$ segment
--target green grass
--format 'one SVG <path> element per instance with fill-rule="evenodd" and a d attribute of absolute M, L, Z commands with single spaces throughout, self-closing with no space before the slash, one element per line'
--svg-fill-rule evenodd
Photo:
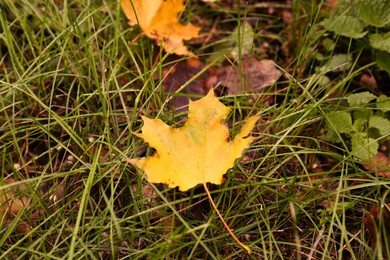
<path fill-rule="evenodd" d="M 209 186 L 215 202 L 231 229 L 243 243 L 251 247 L 254 255 L 248 256 L 232 239 L 211 207 L 206 194 L 201 185 L 187 192 L 148 183 L 141 172 L 125 162 L 125 158 L 135 158 L 151 152 L 143 142 L 131 133 L 139 131 L 142 124 L 140 115 L 161 119 L 171 125 L 179 125 L 186 113 L 174 113 L 161 90 L 163 68 L 184 58 L 170 58 L 146 37 L 130 43 L 140 32 L 137 27 L 129 27 L 117 1 L 21 1 L 5 0 L 0 3 L 0 107 L 1 193 L 12 191 L 8 198 L 25 202 L 14 216 L 6 215 L 7 205 L 3 200 L 0 224 L 0 259 L 60 259 L 127 259 L 252 259 L 376 259 L 386 251 L 379 242 L 374 250 L 369 246 L 367 231 L 362 224 L 372 205 L 385 205 L 388 201 L 389 179 L 376 177 L 374 173 L 364 170 L 351 153 L 347 142 L 337 145 L 324 141 L 325 115 L 340 108 L 341 97 L 349 91 L 362 67 L 356 64 L 343 74 L 335 77 L 326 85 L 320 85 L 323 74 L 316 74 L 308 57 L 317 52 L 324 33 L 319 26 L 320 6 L 313 1 L 296 1 L 290 10 L 296 20 L 289 28 L 274 16 L 261 14 L 251 5 L 228 9 L 220 7 L 213 9 L 197 1 L 187 2 L 191 14 L 183 13 L 184 19 L 220 16 L 224 33 L 230 27 L 240 23 L 237 17 L 271 22 L 255 35 L 255 43 L 269 41 L 271 48 L 265 51 L 254 45 L 253 56 L 274 59 L 284 71 L 277 88 L 273 88 L 261 95 L 224 96 L 220 100 L 234 109 L 228 123 L 236 130 L 247 115 L 261 113 L 261 124 L 252 132 L 256 139 L 241 160 L 227 174 L 223 186 Z M 209 57 L 208 46 L 200 46 L 201 59 Z M 290 57 L 283 57 L 276 48 L 288 48 Z M 266 107 L 262 101 L 273 98 L 274 105 Z M 358 56 L 359 50 L 350 45 L 350 52 Z M 382 221 L 379 228 L 384 229 Z"/>

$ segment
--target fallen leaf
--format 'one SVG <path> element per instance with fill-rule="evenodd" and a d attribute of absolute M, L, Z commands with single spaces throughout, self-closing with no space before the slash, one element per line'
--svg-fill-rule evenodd
<path fill-rule="evenodd" d="M 385 177 L 390 178 L 390 161 L 388 157 L 384 154 L 380 152 L 379 152 L 375 155 L 377 156 L 372 157 L 364 162 L 363 167 L 367 170 L 371 171 L 375 171 L 376 175 L 380 177 Z"/>
<path fill-rule="evenodd" d="M 276 68 L 274 62 L 270 60 L 263 60 L 259 61 L 254 59 L 245 59 L 241 61 L 241 68 L 236 65 L 232 65 L 225 68 L 223 74 L 220 78 L 223 78 L 222 85 L 227 86 L 230 94 L 257 93 L 262 93 L 265 88 L 273 84 L 278 78 L 281 74 L 280 70 Z"/>
<path fill-rule="evenodd" d="M 178 15 L 183 11 L 185 7 L 182 0 L 122 0 L 121 2 L 122 8 L 131 25 L 139 24 L 144 33 L 150 38 L 156 40 L 157 44 L 161 45 L 167 53 L 173 53 L 179 55 L 185 55 L 194 56 L 183 43 L 183 40 L 189 40 L 192 38 L 197 37 L 200 30 L 200 28 L 190 24 L 184 25 L 179 22 Z"/>
<path fill-rule="evenodd" d="M 225 120 L 230 112 L 230 108 L 226 107 L 215 97 L 212 88 L 206 97 L 196 101 L 190 101 L 188 119 L 184 126 L 180 128 L 173 128 L 167 125 L 159 119 L 150 119 L 142 116 L 144 123 L 141 134 L 134 134 L 145 140 L 152 147 L 156 149 L 155 154 L 151 157 L 126 160 L 141 169 L 145 172 L 149 182 L 168 184 L 170 188 L 178 186 L 181 191 L 185 191 L 199 184 L 204 184 L 208 182 L 215 184 L 222 184 L 224 175 L 228 169 L 234 166 L 234 161 L 241 156 L 244 149 L 253 141 L 253 137 L 248 137 L 248 135 L 253 128 L 258 118 L 257 116 L 250 117 L 239 133 L 234 138 L 232 141 L 227 141 L 229 138 L 229 130 L 221 121 Z"/>
<path fill-rule="evenodd" d="M 376 89 L 378 88 L 378 85 L 376 80 L 374 76 L 372 75 L 367 73 L 363 73 L 360 78 L 360 84 L 367 86 L 371 88 Z"/>
<path fill-rule="evenodd" d="M 17 215 L 21 209 L 26 208 L 28 208 L 27 209 L 31 207 L 31 202 L 27 196 L 20 192 L 21 191 L 25 191 L 26 187 L 22 184 L 17 185 L 12 188 L 6 187 L 7 186 L 2 184 L 0 187 L 0 201 L 2 208 L 2 214 L 4 215 L 8 214 L 13 215 Z M 16 183 L 15 182 L 14 178 L 9 178 L 4 180 L 4 183 L 8 185 Z M 21 193 L 23 195 L 18 195 Z"/>
<path fill-rule="evenodd" d="M 185 60 L 177 62 L 171 66 L 164 67 L 162 71 L 162 76 L 163 80 L 162 85 L 165 92 L 170 94 L 174 97 L 169 102 L 170 106 L 178 111 L 183 112 L 188 110 L 189 98 L 195 96 L 203 96 L 207 94 L 211 88 L 218 83 L 217 73 L 217 69 L 213 68 L 209 68 L 201 73 L 199 73 L 207 67 L 198 60 L 200 59 L 190 58 Z M 160 75 L 156 75 L 157 80 Z M 187 87 L 182 88 L 183 84 Z M 216 90 L 217 94 L 218 90 Z"/>
<path fill-rule="evenodd" d="M 385 255 L 385 251 L 386 246 L 390 240 L 390 234 L 389 236 L 390 228 L 390 212 L 388 208 L 390 204 L 387 204 L 387 207 L 385 206 L 382 207 L 382 211 L 378 206 L 375 205 L 370 207 L 370 212 L 364 220 L 364 225 L 367 229 L 370 236 L 370 245 L 372 249 L 376 248 L 378 242 L 382 244 L 381 248 L 383 248 Z M 379 237 L 379 241 L 377 241 L 378 239 Z"/>
<path fill-rule="evenodd" d="M 26 223 L 32 223 L 32 219 L 36 222 L 44 217 L 45 212 L 41 205 L 45 205 L 46 209 L 53 209 L 57 202 L 63 198 L 65 186 L 62 184 L 56 184 L 52 182 L 44 182 L 39 185 L 39 191 L 36 193 L 31 193 L 25 185 L 21 183 L 18 184 L 13 178 L 10 177 L 0 181 L 0 216 L 2 214 L 5 225 L 9 225 L 14 217 L 20 213 L 20 211 L 27 212 L 29 213 L 27 215 L 23 215 L 23 219 L 18 222 L 17 231 L 20 232 L 26 232 L 30 230 L 30 226 Z M 55 189 L 52 189 L 54 185 Z"/>
<path fill-rule="evenodd" d="M 217 41 L 213 47 L 213 51 L 207 59 L 209 62 L 213 62 L 215 60 L 219 59 L 220 56 L 226 56 L 234 60 L 238 59 L 239 57 L 250 56 L 254 48 L 253 45 L 255 33 L 252 27 L 248 22 L 244 22 L 244 23 L 237 27 L 231 32 L 223 39 L 219 41 Z"/>

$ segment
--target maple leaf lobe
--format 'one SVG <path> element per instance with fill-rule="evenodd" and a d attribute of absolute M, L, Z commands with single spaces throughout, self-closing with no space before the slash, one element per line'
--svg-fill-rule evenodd
<path fill-rule="evenodd" d="M 161 45 L 167 53 L 173 53 L 179 55 L 183 55 L 196 56 L 191 52 L 183 45 L 183 40 L 188 40 L 198 36 L 200 28 L 191 24 L 184 25 L 180 23 L 178 17 L 185 7 L 182 0 L 122 0 L 121 5 L 124 12 L 129 21 L 129 25 L 139 24 L 143 32 L 150 38 L 156 40 L 157 44 Z"/>
<path fill-rule="evenodd" d="M 185 191 L 199 184 L 210 182 L 218 185 L 224 182 L 223 176 L 234 164 L 235 160 L 241 156 L 244 149 L 253 141 L 253 137 L 248 137 L 248 135 L 255 125 L 258 118 L 257 116 L 249 118 L 239 134 L 238 133 L 232 141 L 228 143 L 229 133 L 227 126 L 221 123 L 228 116 L 230 109 L 222 104 L 214 95 L 211 89 L 207 96 L 199 100 L 190 102 L 189 109 L 188 119 L 184 126 L 180 128 L 174 128 L 167 125 L 159 119 L 150 119 L 142 116 L 144 123 L 141 134 L 134 134 L 140 137 L 156 150 L 154 155 L 146 158 L 133 159 L 128 161 L 144 171 L 149 182 L 156 183 L 164 183 L 172 187 L 178 186 L 181 191 Z"/>

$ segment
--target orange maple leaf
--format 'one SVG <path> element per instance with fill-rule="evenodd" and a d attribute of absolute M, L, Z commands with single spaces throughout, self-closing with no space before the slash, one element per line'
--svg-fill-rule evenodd
<path fill-rule="evenodd" d="M 215 184 L 223 184 L 223 176 L 229 168 L 233 167 L 235 160 L 241 156 L 244 149 L 253 141 L 253 137 L 248 136 L 258 119 L 257 116 L 250 117 L 246 123 L 232 141 L 228 141 L 229 135 L 228 127 L 220 122 L 226 119 L 231 109 L 222 104 L 214 95 L 213 89 L 206 96 L 198 101 L 190 102 L 189 107 L 188 120 L 182 128 L 174 128 L 167 125 L 159 119 L 150 119 L 142 116 L 144 123 L 141 134 L 135 134 L 145 140 L 152 147 L 156 149 L 155 154 L 151 157 L 127 160 L 132 164 L 143 170 L 145 173 L 149 182 L 156 183 L 164 183 L 172 187 L 178 186 L 181 191 L 185 191 L 199 184 L 204 184 L 208 182 Z"/>
<path fill-rule="evenodd" d="M 188 40 L 198 36 L 200 28 L 190 24 L 184 25 L 179 23 L 178 16 L 184 9 L 183 0 L 122 0 L 121 3 L 123 11 L 129 20 L 129 24 L 132 25 L 138 24 L 146 35 L 151 39 L 155 39 L 157 43 L 163 47 L 166 52 L 181 55 L 185 55 L 194 56 L 183 43 L 183 40 Z"/>

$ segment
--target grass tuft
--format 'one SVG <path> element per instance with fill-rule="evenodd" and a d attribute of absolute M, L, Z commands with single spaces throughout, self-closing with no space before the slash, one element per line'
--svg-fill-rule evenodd
<path fill-rule="evenodd" d="M 354 58 L 350 67 L 340 73 L 325 65 L 339 49 L 325 50 L 322 44 L 327 35 L 320 23 L 323 15 L 324 1 L 296 1 L 280 4 L 249 2 L 236 5 L 221 1 L 210 5 L 190 0 L 180 20 L 199 24 L 211 36 L 201 35 L 198 43 L 194 40 L 188 42 L 203 62 L 208 59 L 209 64 L 186 80 L 175 93 L 165 93 L 164 86 L 173 73 L 164 74 L 171 66 L 188 59 L 167 55 L 136 27 L 129 27 L 118 2 L 10 0 L 0 2 L 0 202 L 0 259 L 26 258 L 69 259 L 137 258 L 250 259 L 244 250 L 239 247 L 228 233 L 208 201 L 206 192 L 200 187 L 184 192 L 147 182 L 142 172 L 127 164 L 124 158 L 135 158 L 153 153 L 152 149 L 131 133 L 140 131 L 142 115 L 161 119 L 171 125 L 180 126 L 187 114 L 172 107 L 172 99 L 181 95 L 197 98 L 200 94 L 179 94 L 213 68 L 233 64 L 242 58 L 242 42 L 238 41 L 238 56 L 218 55 L 217 45 L 227 41 L 229 33 L 248 20 L 255 29 L 253 47 L 248 53 L 252 59 L 273 59 L 283 73 L 278 82 L 262 93 L 221 94 L 220 100 L 233 108 L 228 123 L 234 134 L 248 115 L 261 114 L 261 122 L 253 133 L 256 139 L 243 157 L 227 174 L 223 186 L 209 186 L 212 198 L 229 226 L 240 241 L 250 246 L 254 259 L 377 259 L 389 255 L 385 222 L 390 181 L 364 169 L 360 161 L 352 156 L 348 140 L 336 145 L 325 140 L 325 121 L 328 113 L 344 108 L 344 95 L 361 88 L 356 79 L 361 73 L 375 69 L 372 62 L 362 66 L 360 61 L 365 51 L 339 38 L 331 39 Z M 375 244 L 364 223 L 373 204 L 380 208 Z M 327 70 L 317 70 L 324 65 Z"/>

